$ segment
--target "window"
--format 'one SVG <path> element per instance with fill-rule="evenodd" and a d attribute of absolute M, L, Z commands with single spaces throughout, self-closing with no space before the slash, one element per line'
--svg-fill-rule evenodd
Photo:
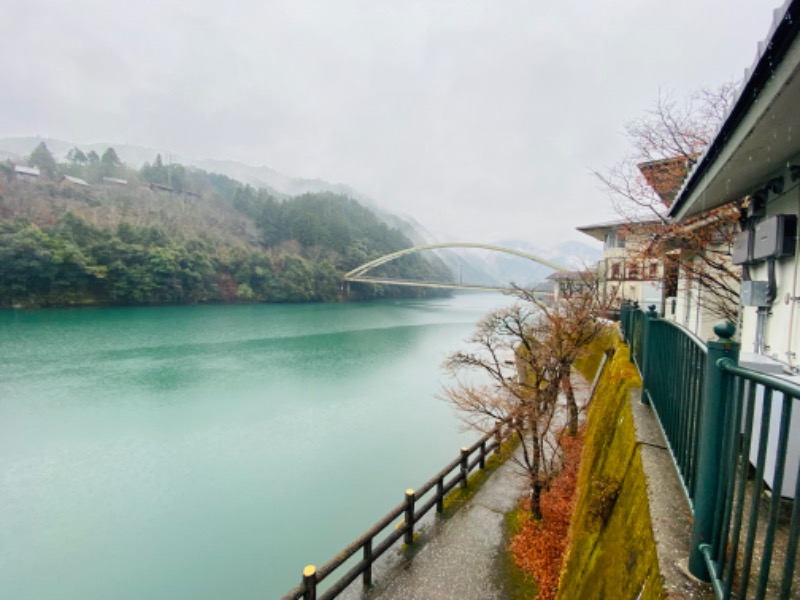
<path fill-rule="evenodd" d="M 621 275 L 621 266 L 619 262 L 615 262 L 610 264 L 610 279 L 620 280 Z"/>
<path fill-rule="evenodd" d="M 612 231 L 605 235 L 605 249 L 621 248 L 625 248 L 625 235 L 621 232 L 617 231 Z"/>
<path fill-rule="evenodd" d="M 654 279 L 658 277 L 658 263 L 656 262 L 651 262 L 649 265 L 649 278 Z"/>

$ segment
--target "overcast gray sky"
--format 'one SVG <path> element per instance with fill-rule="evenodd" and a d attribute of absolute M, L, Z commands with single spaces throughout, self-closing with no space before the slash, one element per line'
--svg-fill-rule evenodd
<path fill-rule="evenodd" d="M 37 134 L 83 143 L 107 141 L 138 144 L 197 158 L 232 159 L 270 167 L 290 175 L 347 183 L 391 209 L 409 214 L 440 235 L 454 240 L 491 242 L 515 237 L 546 247 L 563 239 L 589 239 L 574 231 L 574 226 L 615 218 L 609 202 L 589 171 L 614 164 L 627 153 L 623 124 L 652 106 L 662 88 L 679 98 L 702 86 L 740 79 L 767 33 L 777 0 L 722 0 L 378 1 L 354 0 L 303 1 L 111 0 L 29 0 L 4 3 L 0 25 L 0 136 Z"/>

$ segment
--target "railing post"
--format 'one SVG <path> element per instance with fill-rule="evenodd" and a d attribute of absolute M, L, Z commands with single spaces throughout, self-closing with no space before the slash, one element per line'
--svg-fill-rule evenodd
<path fill-rule="evenodd" d="M 406 529 L 404 538 L 404 542 L 407 546 L 413 543 L 414 527 L 414 515 L 415 493 L 414 489 L 407 489 L 405 495 L 406 506 L 405 507 L 405 517 Z"/>
<path fill-rule="evenodd" d="M 655 341 L 652 335 L 653 328 L 651 326 L 652 321 L 658 318 L 655 305 L 650 305 L 645 315 L 643 339 L 641 341 L 643 346 L 642 361 L 642 381 L 643 391 L 641 397 L 642 404 L 649 405 L 650 403 L 648 373 L 649 369 L 649 363 L 652 345 Z"/>
<path fill-rule="evenodd" d="M 715 517 L 715 512 L 718 507 L 717 497 L 719 468 L 724 435 L 721 425 L 725 422 L 726 400 L 724 396 L 725 387 L 725 374 L 716 365 L 721 358 L 729 358 L 738 364 L 740 344 L 732 339 L 736 329 L 733 324 L 726 322 L 713 327 L 718 339 L 709 341 L 707 345 L 706 380 L 704 384 L 704 397 L 701 409 L 698 438 L 697 476 L 694 503 L 694 518 L 689 560 L 689 570 L 692 575 L 704 581 L 709 581 L 710 577 L 701 547 L 711 542 Z"/>
<path fill-rule="evenodd" d="M 630 311 L 629 301 L 626 299 L 621 302 L 620 311 L 620 321 L 623 337 L 623 339 L 627 341 L 629 333 L 629 329 Z"/>
<path fill-rule="evenodd" d="M 467 489 L 468 469 L 468 465 L 469 449 L 462 447 L 461 450 L 461 456 L 460 465 L 461 485 L 462 489 Z"/>
<path fill-rule="evenodd" d="M 485 469 L 486 446 L 486 442 L 485 440 L 481 442 L 480 447 L 479 467 L 481 470 Z"/>
<path fill-rule="evenodd" d="M 496 454 L 500 452 L 500 448 L 502 441 L 502 421 L 495 421 L 495 428 L 494 432 L 495 444 L 495 448 L 494 453 Z"/>
<path fill-rule="evenodd" d="M 437 496 L 436 509 L 437 513 L 442 513 L 444 509 L 444 482 L 443 478 L 439 478 L 437 482 Z"/>
<path fill-rule="evenodd" d="M 316 583 L 317 585 L 316 576 L 316 567 L 313 565 L 307 565 L 303 571 L 303 579 L 305 586 L 305 590 L 303 598 L 305 600 L 316 600 Z"/>
<path fill-rule="evenodd" d="M 635 337 L 635 326 L 637 315 L 639 308 L 638 302 L 634 301 L 630 306 L 629 325 L 629 330 L 626 334 L 626 341 L 629 346 L 629 358 L 630 362 L 635 364 L 635 346 L 636 342 Z"/>
<path fill-rule="evenodd" d="M 363 554 L 366 565 L 362 575 L 363 588 L 370 588 L 372 585 L 372 564 L 373 560 L 372 551 L 373 550 L 372 537 L 365 542 L 363 549 Z"/>

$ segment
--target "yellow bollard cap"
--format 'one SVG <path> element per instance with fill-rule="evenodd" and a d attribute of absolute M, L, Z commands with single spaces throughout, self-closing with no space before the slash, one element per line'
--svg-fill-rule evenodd
<path fill-rule="evenodd" d="M 311 564 L 305 567 L 303 571 L 303 576 L 306 577 L 310 577 L 315 575 L 316 573 L 316 569 L 315 565 Z"/>

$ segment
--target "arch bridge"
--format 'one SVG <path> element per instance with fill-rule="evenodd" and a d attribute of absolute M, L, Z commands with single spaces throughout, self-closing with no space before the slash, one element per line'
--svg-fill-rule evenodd
<path fill-rule="evenodd" d="M 345 274 L 343 278 L 344 282 L 357 282 L 432 288 L 489 291 L 506 291 L 513 288 L 509 287 L 503 287 L 435 282 L 427 282 L 367 276 L 368 271 L 406 255 L 430 250 L 464 248 L 489 250 L 517 256 L 546 266 L 558 271 L 567 270 L 562 266 L 533 254 L 501 246 L 487 244 L 466 242 L 452 242 L 430 244 L 412 247 L 377 258 L 362 265 Z"/>

